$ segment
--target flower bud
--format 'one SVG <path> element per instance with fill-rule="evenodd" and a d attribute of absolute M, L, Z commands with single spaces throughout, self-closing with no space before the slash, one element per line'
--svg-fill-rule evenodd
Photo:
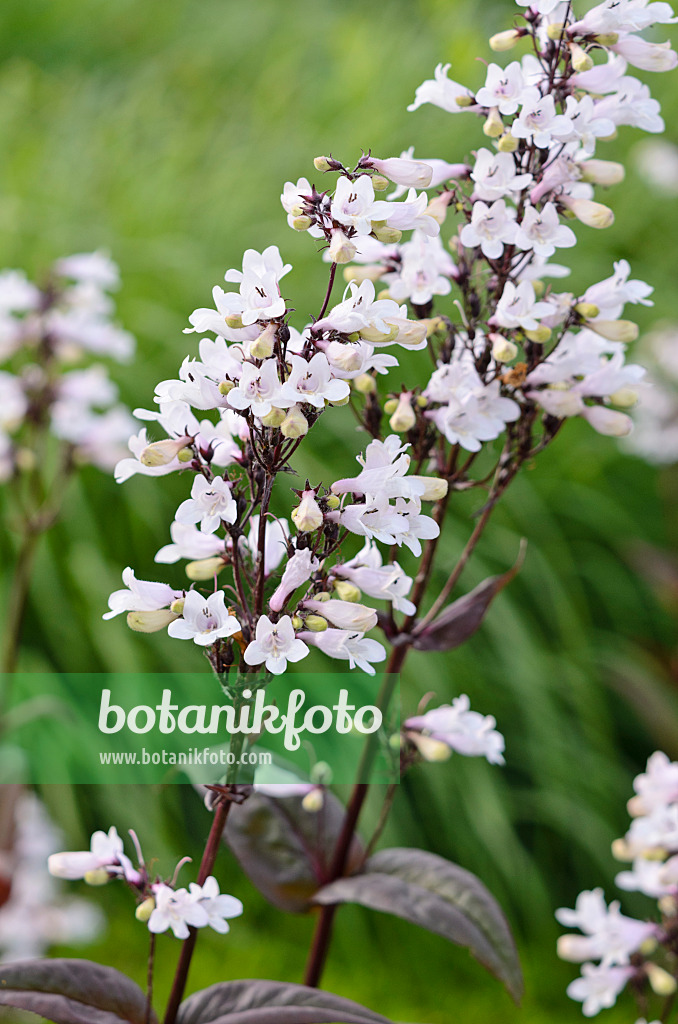
<path fill-rule="evenodd" d="M 629 862 L 633 860 L 633 854 L 626 840 L 622 838 L 618 838 L 613 841 L 611 845 L 611 851 L 614 858 L 619 861 L 625 862 Z"/>
<path fill-rule="evenodd" d="M 375 394 L 377 391 L 377 385 L 373 376 L 368 373 L 364 373 L 353 380 L 353 386 L 360 394 Z"/>
<path fill-rule="evenodd" d="M 618 437 L 627 436 L 633 430 L 633 422 L 629 416 L 625 414 L 601 405 L 596 405 L 584 408 L 582 415 L 597 432 L 606 436 L 613 436 Z"/>
<path fill-rule="evenodd" d="M 303 629 L 304 624 L 302 618 L 297 615 L 293 615 L 291 619 L 292 625 L 295 631 Z"/>
<path fill-rule="evenodd" d="M 506 152 L 510 153 L 516 151 L 519 144 L 518 140 L 509 131 L 502 135 L 497 142 L 497 147 L 500 152 Z"/>
<path fill-rule="evenodd" d="M 105 868 L 97 868 L 86 872 L 83 877 L 85 883 L 91 886 L 101 886 L 107 884 L 110 880 L 109 874 Z"/>
<path fill-rule="evenodd" d="M 360 589 L 354 584 L 346 580 L 335 580 L 333 584 L 334 590 L 339 599 L 350 603 L 354 603 L 359 601 L 362 595 Z"/>
<path fill-rule="evenodd" d="M 194 453 L 192 449 L 187 447 L 183 447 L 185 448 L 180 449 L 177 455 L 177 458 L 180 463 L 188 463 L 192 461 L 194 457 Z"/>
<path fill-rule="evenodd" d="M 504 134 L 505 127 L 497 107 L 492 107 L 486 120 L 483 125 L 483 132 L 487 137 L 494 138 L 498 138 Z"/>
<path fill-rule="evenodd" d="M 249 353 L 252 358 L 257 359 L 265 359 L 272 356 L 277 336 L 276 327 L 270 322 L 260 335 L 249 344 Z"/>
<path fill-rule="evenodd" d="M 635 341 L 638 337 L 639 333 L 639 328 L 637 324 L 628 320 L 594 320 L 585 322 L 585 326 L 607 340 L 627 343 Z"/>
<path fill-rule="evenodd" d="M 238 329 L 243 327 L 243 323 L 242 318 L 240 314 L 234 313 L 226 315 L 225 322 L 227 326 L 234 329 Z"/>
<path fill-rule="evenodd" d="M 426 476 L 412 475 L 406 479 L 416 481 L 424 485 L 424 489 L 423 493 L 419 495 L 420 500 L 431 501 L 438 501 L 445 497 L 449 489 L 448 481 L 437 477 L 430 477 Z"/>
<path fill-rule="evenodd" d="M 541 280 L 533 280 L 532 284 L 536 299 L 537 298 L 541 298 L 545 293 L 546 289 L 545 283 Z"/>
<path fill-rule="evenodd" d="M 144 466 L 153 467 L 168 465 L 188 443 L 192 442 L 193 438 L 189 435 L 185 435 L 177 439 L 168 439 L 150 443 L 140 453 L 139 460 Z"/>
<path fill-rule="evenodd" d="M 569 47 L 572 66 L 575 72 L 583 72 L 589 70 L 594 66 L 594 62 L 588 53 L 578 44 L 572 42 Z"/>
<path fill-rule="evenodd" d="M 399 329 L 395 340 L 402 346 L 416 349 L 424 347 L 427 335 L 427 327 L 424 322 L 407 319 L 399 321 Z"/>
<path fill-rule="evenodd" d="M 432 178 L 432 167 L 425 162 L 407 159 L 400 157 L 381 160 L 370 157 L 367 160 L 368 165 L 374 168 L 393 182 L 406 187 L 426 188 L 430 185 Z M 365 157 L 361 163 L 365 164 Z"/>
<path fill-rule="evenodd" d="M 383 222 L 371 221 L 372 233 L 377 240 L 386 244 L 395 244 L 400 241 L 402 235 L 402 231 L 398 229 L 390 227 Z"/>
<path fill-rule="evenodd" d="M 297 404 L 287 411 L 287 413 L 279 428 L 284 436 L 290 438 L 297 438 L 305 435 L 309 430 L 308 422 L 301 409 Z"/>
<path fill-rule="evenodd" d="M 328 629 L 328 620 L 317 614 L 311 614 L 305 617 L 305 628 L 313 632 L 323 632 Z"/>
<path fill-rule="evenodd" d="M 678 915 L 678 901 L 675 896 L 666 894 L 658 900 L 658 906 L 661 913 L 667 917 L 673 917 Z"/>
<path fill-rule="evenodd" d="M 326 172 L 331 170 L 334 162 L 325 156 L 318 156 L 313 161 L 315 169 L 320 172 Z"/>
<path fill-rule="evenodd" d="M 602 204 L 589 200 L 564 195 L 560 197 L 560 202 L 582 223 L 592 228 L 601 229 L 611 226 L 614 222 L 614 214 L 610 208 Z"/>
<path fill-rule="evenodd" d="M 398 398 L 390 398 L 385 401 L 384 406 L 384 412 L 388 415 L 393 414 L 398 406 Z"/>
<path fill-rule="evenodd" d="M 408 431 L 412 429 L 416 422 L 416 416 L 412 408 L 411 399 L 411 393 L 407 392 L 399 397 L 398 404 L 389 421 L 390 428 L 396 433 L 400 433 Z"/>
<path fill-rule="evenodd" d="M 185 568 L 185 572 L 188 578 L 195 582 L 209 580 L 223 568 L 225 563 L 221 556 L 214 556 L 208 558 L 192 561 L 186 564 Z"/>
<path fill-rule="evenodd" d="M 649 957 L 656 951 L 658 944 L 657 938 L 654 936 L 649 936 L 643 941 L 639 947 L 639 952 L 644 956 Z"/>
<path fill-rule="evenodd" d="M 150 896 L 137 906 L 135 912 L 135 916 L 137 920 L 143 923 L 148 922 L 156 904 L 153 896 Z"/>
<path fill-rule="evenodd" d="M 172 602 L 170 606 L 170 611 L 176 615 L 180 615 L 184 613 L 183 612 L 185 601 L 183 597 Z"/>
<path fill-rule="evenodd" d="M 323 523 L 323 514 L 316 500 L 314 490 L 308 490 L 303 492 L 299 506 L 292 511 L 291 516 L 293 523 L 300 532 L 310 532 L 319 529 Z"/>
<path fill-rule="evenodd" d="M 306 794 L 302 800 L 302 806 L 305 811 L 312 814 L 319 812 L 322 808 L 324 804 L 324 794 L 322 788 L 318 787 L 315 787 Z"/>
<path fill-rule="evenodd" d="M 619 35 L 615 32 L 609 32 L 607 33 L 601 33 L 594 36 L 594 40 L 603 47 L 615 45 L 619 40 Z"/>
<path fill-rule="evenodd" d="M 455 104 L 461 108 L 464 108 L 472 106 L 474 101 L 472 97 L 467 94 L 461 94 L 455 98 Z"/>
<path fill-rule="evenodd" d="M 600 312 L 599 307 L 593 303 L 583 302 L 575 304 L 574 311 L 586 320 L 592 319 L 598 316 Z"/>
<path fill-rule="evenodd" d="M 423 759 L 429 762 L 443 762 L 449 759 L 451 755 L 451 748 L 442 741 L 433 738 L 414 731 L 407 731 L 406 736 L 414 745 Z"/>
<path fill-rule="evenodd" d="M 307 230 L 312 224 L 312 220 L 307 214 L 301 214 L 301 215 L 294 217 L 291 224 L 294 230 L 302 232 Z"/>
<path fill-rule="evenodd" d="M 674 994 L 678 986 L 675 978 L 667 970 L 652 962 L 646 962 L 644 968 L 651 988 L 657 995 L 665 997 Z"/>
<path fill-rule="evenodd" d="M 525 32 L 515 29 L 511 29 L 496 34 L 491 37 L 489 41 L 489 46 L 495 52 L 503 52 L 512 49 Z"/>
<path fill-rule="evenodd" d="M 541 344 L 548 342 L 552 334 L 552 329 L 543 324 L 534 330 L 525 330 L 524 333 L 527 338 L 534 343 Z"/>
<path fill-rule="evenodd" d="M 347 237 L 343 231 L 337 229 L 332 232 L 331 242 L 329 247 L 328 254 L 331 261 L 338 264 L 342 264 L 350 262 L 356 256 L 356 245 Z"/>
<path fill-rule="evenodd" d="M 340 498 L 335 495 L 329 495 L 325 498 L 325 502 L 328 508 L 333 511 L 339 508 L 341 502 Z"/>
<path fill-rule="evenodd" d="M 262 425 L 266 427 L 279 427 L 284 420 L 287 414 L 287 410 L 274 407 L 272 407 L 269 413 L 262 417 L 261 418 Z"/>
<path fill-rule="evenodd" d="M 625 169 L 622 163 L 611 161 L 595 159 L 585 160 L 580 166 L 581 180 L 583 181 L 608 187 L 619 183 L 623 181 L 625 176 Z"/>
<path fill-rule="evenodd" d="M 153 633 L 162 630 L 179 616 L 175 613 L 168 609 L 160 609 L 158 610 L 130 611 L 127 616 L 127 624 L 132 630 L 143 633 Z"/>
<path fill-rule="evenodd" d="M 552 41 L 558 41 L 562 36 L 567 27 L 565 22 L 555 22 L 548 25 L 546 30 L 548 38 Z"/>
<path fill-rule="evenodd" d="M 502 335 L 494 333 L 489 336 L 492 342 L 492 355 L 495 360 L 502 363 L 509 362 L 516 358 L 518 352 L 518 348 L 516 344 Z"/>
<path fill-rule="evenodd" d="M 343 269 L 343 277 L 347 282 L 354 281 L 361 283 L 366 280 L 376 281 L 387 272 L 385 266 L 374 264 L 376 265 L 348 266 Z"/>
<path fill-rule="evenodd" d="M 425 408 L 428 406 L 429 402 L 427 397 L 423 395 L 418 395 L 415 403 L 418 408 Z"/>
<path fill-rule="evenodd" d="M 220 383 L 218 389 L 221 395 L 225 396 L 229 394 L 230 392 L 235 386 L 234 382 L 229 380 L 225 380 Z"/>
<path fill-rule="evenodd" d="M 611 404 L 621 408 L 631 408 L 637 404 L 638 398 L 638 392 L 632 388 L 622 388 L 615 392 L 610 397 Z"/>
<path fill-rule="evenodd" d="M 373 175 L 371 179 L 373 187 L 375 192 L 382 192 L 387 190 L 390 183 L 388 178 L 382 175 Z"/>

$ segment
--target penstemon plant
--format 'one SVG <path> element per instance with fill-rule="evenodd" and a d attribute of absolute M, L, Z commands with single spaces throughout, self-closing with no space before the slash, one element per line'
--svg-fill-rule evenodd
<path fill-rule="evenodd" d="M 315 159 L 316 172 L 335 176 L 323 191 L 305 178 L 286 184 L 281 199 L 291 227 L 316 239 L 328 265 L 328 285 L 311 323 L 293 325 L 294 304 L 282 295 L 290 269 L 275 246 L 245 253 L 241 267 L 224 275 L 232 289 L 213 288 L 214 307 L 195 310 L 186 333 L 206 334 L 174 379 L 156 386 L 157 411 L 137 410 L 137 418 L 157 424 L 168 436 L 151 441 L 143 428 L 116 469 L 117 480 L 179 472 L 192 482 L 156 562 L 187 560 L 188 589 L 140 579 L 127 567 L 106 618 L 126 612 L 130 628 L 194 642 L 203 649 L 224 693 L 239 714 L 263 687 L 275 694 L 276 678 L 307 657 L 312 647 L 369 675 L 385 667 L 377 704 L 385 712 L 409 651 L 444 652 L 461 645 L 478 629 L 495 595 L 513 578 L 520 564 L 449 601 L 498 503 L 524 465 L 549 446 L 569 418 L 582 417 L 600 434 L 626 436 L 643 368 L 625 362 L 624 346 L 638 335 L 637 325 L 621 317 L 626 303 L 650 304 L 651 286 L 631 278 L 627 262 L 580 294 L 555 290 L 549 282 L 570 272 L 549 258 L 576 245 L 575 225 L 603 229 L 613 222 L 613 211 L 594 198 L 594 187 L 621 183 L 624 166 L 594 157 L 596 146 L 626 124 L 661 133 L 659 105 L 626 69 L 671 70 L 678 61 L 668 44 L 648 43 L 637 32 L 673 18 L 669 4 L 629 0 L 601 3 L 578 20 L 569 4 L 539 0 L 518 17 L 519 25 L 489 40 L 495 53 L 525 44 L 526 54 L 504 67 L 489 63 L 484 84 L 474 91 L 451 80 L 444 65 L 418 89 L 412 109 L 431 102 L 449 113 L 479 116 L 486 141 L 467 163 L 414 159 L 412 150 L 384 161 L 364 153 L 353 168 L 330 156 Z M 369 787 L 364 775 L 375 745 L 370 740 L 346 809 L 318 779 L 280 786 L 239 781 L 237 763 L 250 739 L 234 732 L 226 776 L 205 788 L 213 822 L 195 883 L 150 874 L 134 834 L 137 864 L 131 862 L 115 829 L 94 834 L 90 851 L 51 858 L 53 873 L 96 883 L 118 877 L 130 888 L 151 934 L 147 993 L 111 969 L 73 960 L 5 969 L 0 1001 L 72 1022 L 85 1004 L 102 1022 L 155 1020 L 151 996 L 156 934 L 170 930 L 183 942 L 164 1023 L 339 1021 L 376 1024 L 385 1017 L 317 989 L 330 948 L 335 909 L 344 901 L 390 912 L 466 947 L 519 998 L 522 981 L 511 933 L 498 905 L 476 876 L 434 854 L 412 848 L 375 851 L 396 787 L 387 787 L 377 827 L 365 849 L 356 832 Z M 317 912 L 304 985 L 268 981 L 223 981 L 181 1003 L 199 930 L 206 925 L 223 932 L 243 908 L 235 897 L 221 895 L 213 871 L 222 836 L 266 897 L 283 910 Z M 399 752 L 401 771 L 457 753 L 502 764 L 504 743 L 492 717 L 473 712 L 463 694 L 447 706 L 413 708 L 391 746 Z M 296 455 L 322 416 L 348 405 L 364 437 L 357 474 L 289 488 Z M 430 586 L 446 511 L 453 494 L 475 489 L 483 495 L 473 529 L 439 593 Z M 416 376 L 397 384 L 398 352 L 417 351 Z M 440 227 L 455 222 L 448 252 L 440 238 Z M 341 266 L 346 288 L 338 302 L 334 286 Z M 381 641 L 365 635 L 379 627 Z"/>

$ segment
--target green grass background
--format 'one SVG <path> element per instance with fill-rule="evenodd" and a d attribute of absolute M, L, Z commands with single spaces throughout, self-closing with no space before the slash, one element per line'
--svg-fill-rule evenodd
<path fill-rule="evenodd" d="M 408 115 L 404 108 L 438 61 L 452 62 L 452 76 L 473 86 L 482 81 L 487 36 L 509 24 L 515 5 L 463 0 L 247 0 L 117 0 L 5 0 L 0 11 L 0 264 L 39 274 L 60 254 L 106 247 L 121 266 L 120 319 L 139 339 L 138 359 L 115 373 L 126 402 L 149 407 L 156 381 L 171 376 L 196 340 L 181 333 L 193 308 L 210 303 L 210 290 L 249 248 L 276 243 L 294 268 L 287 281 L 301 324 L 320 304 L 326 273 L 310 239 L 288 231 L 278 197 L 285 181 L 313 175 L 312 157 L 329 151 L 351 163 L 363 148 L 388 157 L 414 143 L 418 155 L 459 161 L 484 142 L 473 117 L 451 117 L 430 106 Z M 640 541 L 664 550 L 677 546 L 676 472 L 651 468 L 575 422 L 509 492 L 463 581 L 467 588 L 513 561 L 522 535 L 531 541 L 524 571 L 497 601 L 480 634 L 453 655 L 413 656 L 403 680 L 407 711 L 431 688 L 444 700 L 466 691 L 477 709 L 495 714 L 508 743 L 506 769 L 460 758 L 413 773 L 401 787 L 386 841 L 424 846 L 475 870 L 503 901 L 520 937 L 528 991 L 521 1011 L 465 954 L 408 925 L 350 908 L 340 914 L 327 986 L 403 1021 L 569 1021 L 581 1013 L 563 994 L 576 969 L 555 960 L 553 909 L 596 883 L 612 889 L 611 839 L 623 831 L 632 777 L 657 745 L 678 756 L 678 697 L 671 665 L 675 609 L 635 572 L 632 555 Z M 153 554 L 168 538 L 168 526 L 186 487 L 181 480 L 135 478 L 123 487 L 89 469 L 71 487 L 64 517 L 42 545 L 31 595 L 21 668 L 79 671 L 197 669 L 201 655 L 189 645 L 130 633 L 121 620 L 103 624 L 101 616 L 126 564 L 142 578 L 154 577 Z M 635 275 L 656 285 L 654 310 L 634 308 L 643 327 L 675 318 L 677 204 L 653 193 L 630 169 L 626 183 L 608 196 L 618 220 L 606 233 L 576 227 L 582 243 L 571 253 L 573 291 L 609 275 L 614 259 L 629 258 Z M 43 796 L 76 849 L 94 827 L 136 828 L 165 871 L 187 851 L 198 857 L 207 816 L 191 792 L 47 787 Z M 223 888 L 242 897 L 248 910 L 227 939 L 202 937 L 191 986 L 244 975 L 299 980 L 311 922 L 287 918 L 266 906 L 225 852 L 218 867 Z M 142 978 L 146 936 L 113 886 L 100 894 L 111 928 L 92 955 Z M 301 470 L 317 481 L 351 460 L 361 444 L 346 409 L 322 420 Z M 453 502 L 436 583 L 441 584 L 470 529 L 476 498 Z M 674 138 L 678 101 L 675 76 L 648 76 Z M 599 155 L 621 160 L 643 134 L 626 128 Z M 159 990 L 166 990 L 178 944 L 164 938 L 160 946 Z M 7 530 L 0 538 L 4 594 L 15 540 Z M 650 909 L 641 898 L 627 897 L 624 907 L 640 914 Z M 607 1014 L 610 1020 L 634 1019 L 629 1004 Z M 177 565 L 164 578 L 181 586 L 182 570 Z"/>

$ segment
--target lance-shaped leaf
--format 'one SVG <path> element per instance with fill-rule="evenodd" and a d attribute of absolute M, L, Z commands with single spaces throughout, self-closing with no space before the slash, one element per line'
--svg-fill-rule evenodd
<path fill-rule="evenodd" d="M 113 968 L 78 959 L 46 959 L 15 962 L 0 966 L 0 1004 L 31 1012 L 57 1024 L 149 1024 L 157 1024 L 157 1017 L 153 1012 L 147 1017 L 146 996 L 138 985 L 125 975 Z"/>
<path fill-rule="evenodd" d="M 176 1024 L 392 1024 L 388 1019 L 348 999 L 320 990 L 301 985 L 264 980 L 242 980 L 216 984 L 189 997 L 180 1007 Z"/>
<path fill-rule="evenodd" d="M 368 860 L 361 874 L 331 882 L 316 894 L 314 901 L 323 905 L 352 902 L 405 919 L 470 950 L 474 957 L 504 983 L 515 1000 L 520 1000 L 523 986 L 521 970 L 514 941 L 509 926 L 497 901 L 475 875 L 437 855 L 417 849 L 395 848 L 381 851 Z"/>
<path fill-rule="evenodd" d="M 486 579 L 470 592 L 453 602 L 428 624 L 414 629 L 409 639 L 415 649 L 425 651 L 443 651 L 455 648 L 467 641 L 474 632 L 479 628 L 492 601 L 503 588 L 512 581 L 522 566 L 524 555 L 524 544 L 514 566 L 505 573 Z"/>
<path fill-rule="evenodd" d="M 286 912 L 305 913 L 310 909 L 312 896 L 329 877 L 329 868 L 346 812 L 339 800 L 326 790 L 322 808 L 314 814 L 303 809 L 301 797 L 274 798 L 256 793 L 241 805 L 232 807 L 224 837 L 245 872 L 254 884 L 273 905 Z M 361 847 L 358 839 L 353 840 L 346 873 L 357 868 L 361 858 Z"/>

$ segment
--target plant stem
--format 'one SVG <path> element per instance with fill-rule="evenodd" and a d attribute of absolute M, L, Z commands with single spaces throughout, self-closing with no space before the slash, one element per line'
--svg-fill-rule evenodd
<path fill-rule="evenodd" d="M 146 1008 L 145 1014 L 144 1024 L 150 1024 L 152 1013 L 153 983 L 155 948 L 155 934 L 151 932 L 150 937 L 147 973 Z"/>
<path fill-rule="evenodd" d="M 27 603 L 31 577 L 37 546 L 40 536 L 38 531 L 29 528 L 24 532 L 8 596 L 8 619 L 6 627 L 6 641 L 0 670 L 4 673 L 13 673 L 16 669 L 21 637 L 22 625 Z"/>
<path fill-rule="evenodd" d="M 164 1019 L 164 1024 L 175 1024 L 177 1013 L 182 1000 L 187 981 L 190 966 L 197 938 L 197 929 L 190 928 L 189 936 L 183 943 Z M 212 824 L 202 858 L 197 881 L 201 886 L 212 872 L 220 846 L 221 838 L 231 805 L 231 801 L 222 799 L 216 807 Z"/>

